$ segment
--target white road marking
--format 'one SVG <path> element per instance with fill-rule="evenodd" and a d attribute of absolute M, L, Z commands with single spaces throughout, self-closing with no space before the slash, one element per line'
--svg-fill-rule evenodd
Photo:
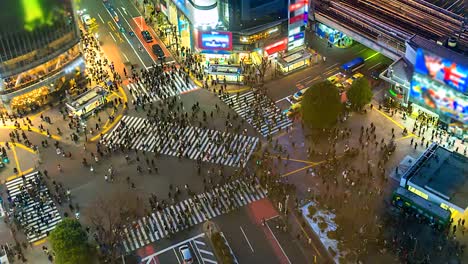
<path fill-rule="evenodd" d="M 280 248 L 283 254 L 287 260 L 289 264 L 291 264 L 291 262 L 285 252 L 281 245 L 272 231 L 268 224 L 268 222 L 266 225 L 270 232 Z"/>
<path fill-rule="evenodd" d="M 151 260 L 154 256 L 158 256 L 159 255 L 175 248 L 179 246 L 197 238 L 203 237 L 206 235 L 203 233 L 200 234 L 195 236 L 187 239 L 171 246 L 171 247 L 166 248 L 153 254 L 142 259 L 142 262 L 145 261 Z"/>
<path fill-rule="evenodd" d="M 309 79 L 313 77 L 311 76 L 309 76 L 302 79 L 296 81 L 298 82 L 301 82 Z"/>
<path fill-rule="evenodd" d="M 206 262 L 210 263 L 217 264 L 217 262 L 213 260 L 209 259 L 202 258 L 203 261 Z"/>
<path fill-rule="evenodd" d="M 213 256 L 214 255 L 211 251 L 207 251 L 202 249 L 198 249 L 198 251 L 205 254 L 212 255 Z"/>
<path fill-rule="evenodd" d="M 359 54 L 367 50 L 367 48 L 364 48 L 360 50 L 357 54 Z"/>
<path fill-rule="evenodd" d="M 376 67 L 382 63 L 380 62 L 371 67 L 368 69 L 370 70 Z"/>
<path fill-rule="evenodd" d="M 205 264 L 205 263 L 201 254 L 198 247 L 193 241 L 193 240 L 189 242 L 189 244 L 194 251 L 195 255 L 196 258 L 198 263 L 200 263 L 200 259 L 201 259 L 201 263 L 204 264 Z"/>
<path fill-rule="evenodd" d="M 122 52 L 123 55 L 128 62 L 130 61 L 126 55 L 126 54 Z"/>
<path fill-rule="evenodd" d="M 326 71 L 338 65 L 338 63 L 336 63 L 326 68 L 325 71 Z"/>
<path fill-rule="evenodd" d="M 128 14 L 125 8 L 123 7 L 121 7 L 122 10 L 127 16 Z"/>
<path fill-rule="evenodd" d="M 112 33 L 113 32 L 109 32 L 114 41 L 115 43 L 116 41 L 116 40 Z"/>
<path fill-rule="evenodd" d="M 278 103 L 284 100 L 285 100 L 289 99 L 287 98 L 291 96 L 287 96 L 285 97 L 280 99 L 274 102 L 277 103 Z"/>
<path fill-rule="evenodd" d="M 306 85 L 304 86 L 306 86 L 311 83 L 321 78 L 319 77 L 321 76 L 316 76 L 316 77 L 311 80 L 310 80 L 305 83 Z"/>
<path fill-rule="evenodd" d="M 179 264 L 182 264 L 180 260 L 176 250 L 175 249 L 174 247 L 173 249 L 174 253 L 177 259 Z"/>
<path fill-rule="evenodd" d="M 244 231 L 240 225 L 240 229 L 244 236 L 252 252 L 254 252 L 254 250 Z"/>
<path fill-rule="evenodd" d="M 103 24 L 105 24 L 104 20 L 103 19 L 99 13 L 98 12 L 98 17 L 99 17 Z"/>
<path fill-rule="evenodd" d="M 205 245 L 207 244 L 202 241 L 196 240 L 193 241 L 197 244 L 204 245 Z"/>
<path fill-rule="evenodd" d="M 141 57 L 140 57 L 138 53 L 133 46 L 127 37 L 126 34 L 122 34 L 132 48 L 135 53 L 143 66 L 144 67 L 146 67 L 146 65 L 143 61 Z M 109 10 L 108 10 L 106 6 L 105 8 L 108 14 L 112 17 L 113 17 Z M 118 26 L 117 22 L 113 19 L 111 20 Z M 124 19 L 127 23 L 128 25 L 128 23 L 125 18 Z M 104 6 L 104 3 L 103 4 Z"/>
<path fill-rule="evenodd" d="M 153 61 L 154 63 L 158 63 L 157 62 L 150 54 L 150 50 L 149 52 L 148 50 L 144 43 L 136 36 L 135 36 L 141 44 L 143 48 L 144 47 L 147 52 L 149 56 Z M 122 17 L 129 27 L 131 31 L 132 30 L 133 31 L 132 27 L 125 17 L 122 14 Z M 131 45 L 133 45 L 130 42 L 128 43 Z M 140 31 L 142 30 L 140 26 Z M 146 69 L 146 67 L 148 66 L 144 65 Z M 136 23 L 137 25 L 138 27 L 138 23 Z M 120 13 L 120 10 L 119 11 Z"/>

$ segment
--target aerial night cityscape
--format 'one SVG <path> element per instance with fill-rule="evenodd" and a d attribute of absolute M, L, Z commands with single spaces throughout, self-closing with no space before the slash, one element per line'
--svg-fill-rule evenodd
<path fill-rule="evenodd" d="M 409 263 L 446 264 L 467 263 L 468 211 L 468 5 L 465 0 L 0 0 L 0 219 L 0 263 L 65 264 L 226 264 Z"/>

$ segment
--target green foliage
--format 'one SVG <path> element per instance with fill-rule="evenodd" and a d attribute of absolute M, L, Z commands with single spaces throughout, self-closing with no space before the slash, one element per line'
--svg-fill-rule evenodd
<path fill-rule="evenodd" d="M 230 250 L 226 244 L 224 239 L 219 232 L 216 232 L 212 234 L 211 239 L 213 243 L 214 249 L 216 253 L 216 256 L 221 259 L 219 259 L 220 263 L 227 264 L 233 264 L 234 262 L 233 257 L 230 251 Z"/>
<path fill-rule="evenodd" d="M 50 234 L 50 241 L 52 245 L 52 248 L 56 254 L 55 263 L 62 264 L 66 264 L 91 263 L 91 259 L 90 248 L 87 241 L 87 235 L 78 220 L 67 218 L 60 222 Z"/>
<path fill-rule="evenodd" d="M 302 102 L 302 109 L 301 107 L 303 121 L 312 127 L 317 128 L 330 128 L 336 123 L 338 115 L 340 114 L 342 107 L 340 100 L 340 96 L 337 87 L 327 80 L 313 85 L 308 89 L 304 95 Z"/>
<path fill-rule="evenodd" d="M 347 95 L 348 99 L 354 108 L 358 110 L 362 109 L 363 107 L 371 101 L 372 97 L 372 92 L 370 87 L 369 82 L 366 78 L 359 78 L 354 81 L 351 86 L 347 93 Z"/>

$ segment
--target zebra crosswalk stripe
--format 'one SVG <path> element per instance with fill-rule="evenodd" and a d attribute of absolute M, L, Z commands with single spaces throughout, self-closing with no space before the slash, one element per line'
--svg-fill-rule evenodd
<path fill-rule="evenodd" d="M 274 103 L 271 99 L 264 95 L 256 95 L 253 91 L 249 91 L 242 94 L 234 94 L 222 95 L 221 99 L 237 113 L 256 129 L 260 133 L 265 137 L 276 133 L 292 125 L 292 121 L 284 114 L 281 111 Z M 254 120 L 259 113 L 255 113 L 253 106 L 261 112 L 261 120 Z M 276 124 L 273 126 L 269 126 L 269 124 Z M 259 96 L 259 100 L 255 99 Z M 254 103 L 258 101 L 258 104 Z"/>
<path fill-rule="evenodd" d="M 163 209 L 163 210 L 154 212 L 147 216 L 132 222 L 124 228 L 123 246 L 127 252 L 133 251 L 150 243 L 161 240 L 170 234 L 167 230 L 177 232 L 228 212 L 235 207 L 240 207 L 258 200 L 265 197 L 263 189 L 257 185 L 253 185 L 237 179 L 236 181 L 214 188 L 207 192 L 194 196 L 197 201 L 197 203 L 191 198 L 186 199 Z M 177 218 L 180 222 L 176 223 Z M 231 192 L 231 196 L 227 195 Z M 216 199 L 217 203 L 213 203 Z"/>
<path fill-rule="evenodd" d="M 138 82 L 134 82 L 127 85 L 129 91 L 135 101 L 139 100 L 143 100 L 143 97 L 149 98 L 144 102 L 147 103 L 167 99 L 167 98 L 188 92 L 199 89 L 196 85 L 191 82 L 187 83 L 185 81 L 182 77 L 177 74 L 174 74 L 172 80 L 175 81 L 165 85 L 160 85 L 160 90 L 159 88 L 160 95 L 158 95 L 156 90 L 151 91 L 143 81 Z"/>
<path fill-rule="evenodd" d="M 114 129 L 103 137 L 102 142 L 107 145 L 122 144 L 130 148 L 144 151 L 157 152 L 165 155 L 187 157 L 194 160 L 202 159 L 204 161 L 235 167 L 245 166 L 248 160 L 257 146 L 259 139 L 256 137 L 230 133 L 190 126 L 183 127 L 177 124 L 159 122 L 152 123 L 148 119 L 132 116 L 123 116 L 121 120 Z"/>
<path fill-rule="evenodd" d="M 35 172 L 16 178 L 5 183 L 11 200 L 15 203 L 17 196 L 21 195 L 25 203 L 17 213 L 15 213 L 15 217 L 23 227 L 23 229 L 29 242 L 34 242 L 47 236 L 48 232 L 52 231 L 61 220 L 61 217 L 55 204 L 51 197 L 48 189 L 38 172 Z M 29 182 L 32 181 L 37 183 L 36 179 L 42 183 L 37 190 L 45 200 L 41 207 L 39 201 L 29 196 L 27 190 L 35 187 Z M 45 222 L 42 219 L 46 217 L 50 218 Z M 38 232 L 33 232 L 33 228 L 40 231 Z"/>

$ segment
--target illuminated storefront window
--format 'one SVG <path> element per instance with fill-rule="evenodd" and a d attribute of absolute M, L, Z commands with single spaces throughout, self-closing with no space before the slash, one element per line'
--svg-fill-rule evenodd
<path fill-rule="evenodd" d="M 315 32 L 319 37 L 324 38 L 330 43 L 335 46 L 337 47 L 344 48 L 349 47 L 353 44 L 353 40 L 349 37 L 343 33 L 324 24 L 320 23 L 316 23 L 315 26 Z"/>
<path fill-rule="evenodd" d="M 29 111 L 30 109 L 34 107 L 41 106 L 47 103 L 47 97 L 49 93 L 49 91 L 48 87 L 44 86 L 44 87 L 39 88 L 32 91 L 15 97 L 11 100 L 10 105 L 11 108 L 17 110 Z"/>
<path fill-rule="evenodd" d="M 78 44 L 70 50 L 47 62 L 14 76 L 9 77 L 4 79 L 4 86 L 6 91 L 11 91 L 20 89 L 32 84 L 38 81 L 42 78 L 46 76 L 50 75 L 63 69 L 63 66 L 69 63 L 77 58 L 80 54 L 80 50 Z"/>
<path fill-rule="evenodd" d="M 279 27 L 278 26 L 267 30 L 260 33 L 248 36 L 241 36 L 240 38 L 240 42 L 244 44 L 251 44 L 263 39 L 267 39 L 266 38 L 278 36 L 280 33 Z"/>
<path fill-rule="evenodd" d="M 428 200 L 429 196 L 425 193 L 411 186 L 408 186 L 408 190 L 425 199 Z"/>

